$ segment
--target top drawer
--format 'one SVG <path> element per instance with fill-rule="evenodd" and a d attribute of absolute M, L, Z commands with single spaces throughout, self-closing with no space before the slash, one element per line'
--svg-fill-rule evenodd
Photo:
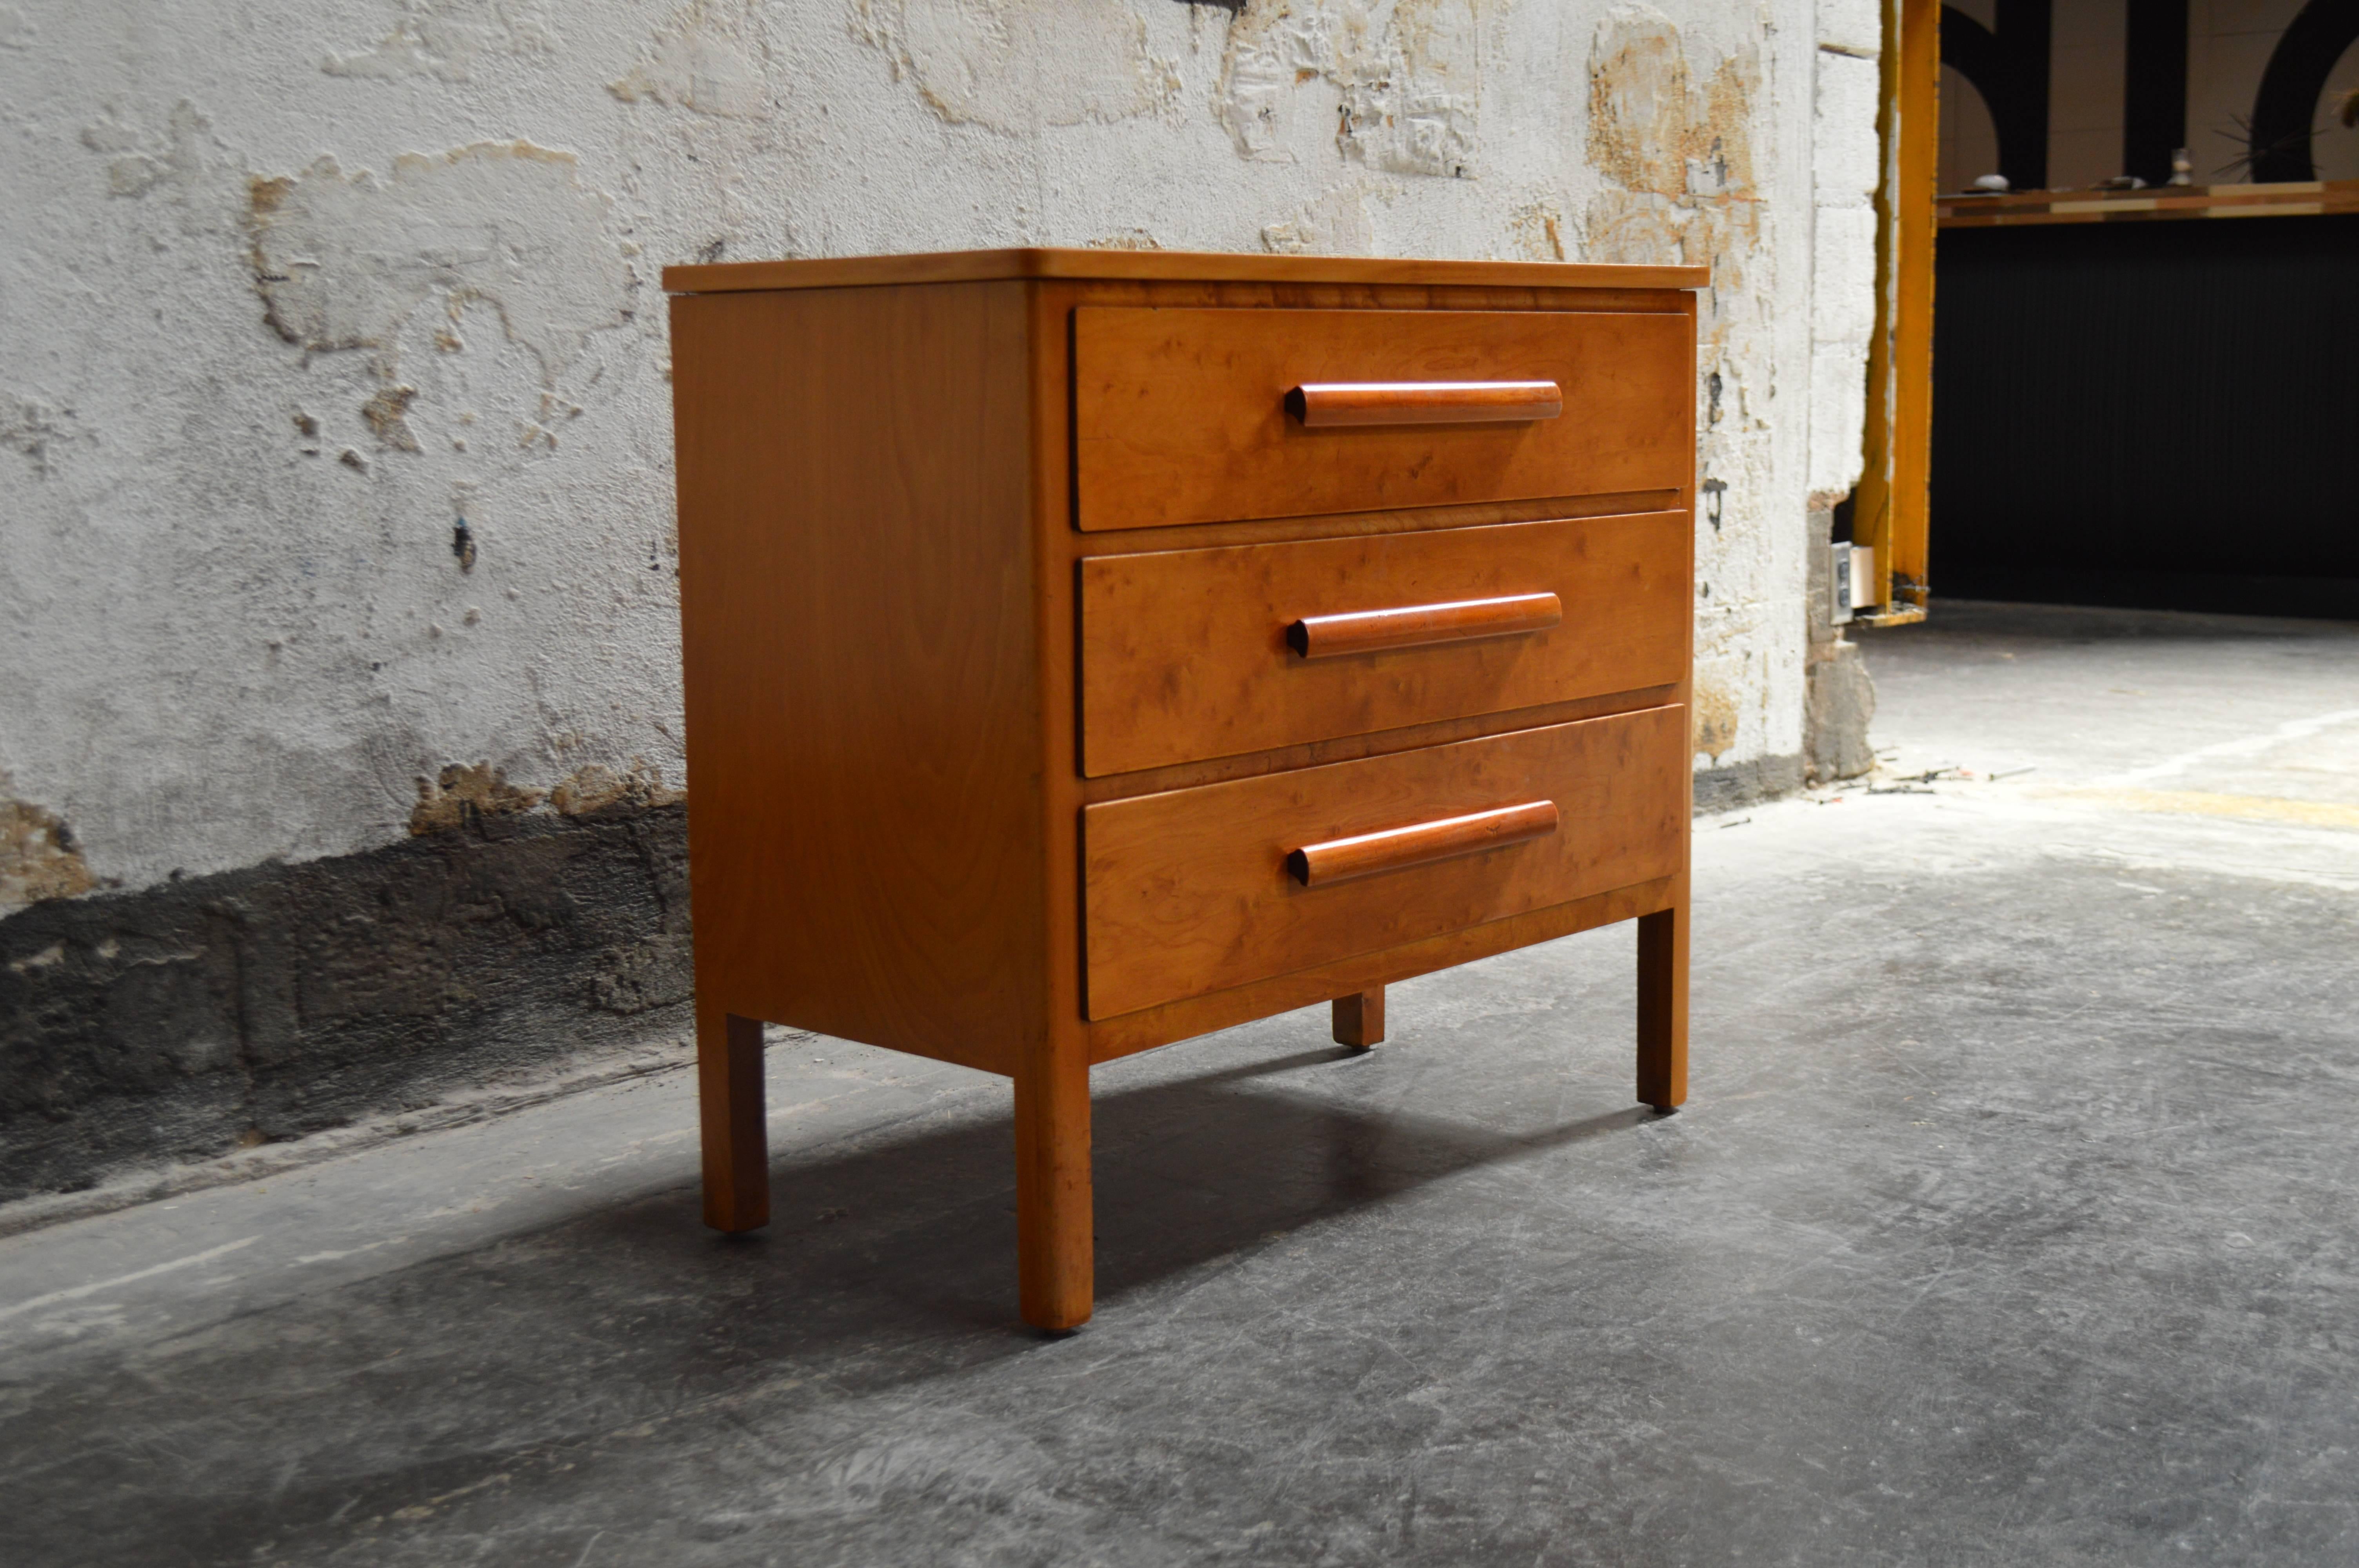
<path fill-rule="evenodd" d="M 1688 487 L 1692 471 L 1690 319 L 1685 313 L 1331 310 L 1081 307 L 1074 311 L 1076 472 L 1079 527 L 1098 530 Z M 1306 427 L 1288 394 L 1309 384 L 1554 382 L 1561 394 L 1560 414 L 1500 422 L 1448 422 L 1470 410 L 1435 406 L 1436 422 Z"/>

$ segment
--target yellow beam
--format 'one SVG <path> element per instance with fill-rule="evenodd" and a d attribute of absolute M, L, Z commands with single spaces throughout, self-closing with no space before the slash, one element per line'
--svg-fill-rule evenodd
<path fill-rule="evenodd" d="M 1878 194 L 1877 319 L 1869 359 L 1864 472 L 1854 500 L 1854 539 L 1875 549 L 1883 613 L 1897 622 L 1918 618 L 1895 613 L 1905 607 L 1920 609 L 1927 602 L 1935 198 L 1938 177 L 1940 0 L 1886 0 L 1884 38 L 1882 138 L 1884 174 Z"/>

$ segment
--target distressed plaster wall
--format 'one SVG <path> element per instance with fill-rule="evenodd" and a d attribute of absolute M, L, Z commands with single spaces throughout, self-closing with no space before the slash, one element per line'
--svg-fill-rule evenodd
<path fill-rule="evenodd" d="M 1875 14 L 1799 0 L 1250 0 L 1240 7 L 1136 0 L 100 0 L 76 7 L 0 4 L 7 157 L 0 162 L 0 914 L 41 898 L 103 897 L 262 865 L 372 853 L 470 818 L 610 804 L 660 812 L 682 787 L 665 325 L 657 272 L 664 262 L 1037 243 L 1712 264 L 1700 380 L 1699 766 L 1777 788 L 1802 751 L 1809 501 L 1852 481 L 1874 158 Z"/>

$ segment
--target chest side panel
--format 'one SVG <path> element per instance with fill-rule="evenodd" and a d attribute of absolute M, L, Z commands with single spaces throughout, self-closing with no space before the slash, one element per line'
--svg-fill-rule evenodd
<path fill-rule="evenodd" d="M 978 1065 L 999 1068 L 1011 1042 L 1044 1016 L 1041 777 L 1024 286 L 965 284 L 711 296 L 675 300 L 673 320 L 691 861 L 699 978 L 745 1014 Z"/>

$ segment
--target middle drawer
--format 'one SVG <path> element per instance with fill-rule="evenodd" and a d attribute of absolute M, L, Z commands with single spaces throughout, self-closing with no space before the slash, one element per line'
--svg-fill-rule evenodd
<path fill-rule="evenodd" d="M 1685 668 L 1690 617 L 1690 525 L 1682 511 L 1085 558 L 1080 568 L 1082 772 L 1093 777 L 1670 684 Z M 1327 653 L 1320 632 L 1346 638 L 1343 652 Z"/>

